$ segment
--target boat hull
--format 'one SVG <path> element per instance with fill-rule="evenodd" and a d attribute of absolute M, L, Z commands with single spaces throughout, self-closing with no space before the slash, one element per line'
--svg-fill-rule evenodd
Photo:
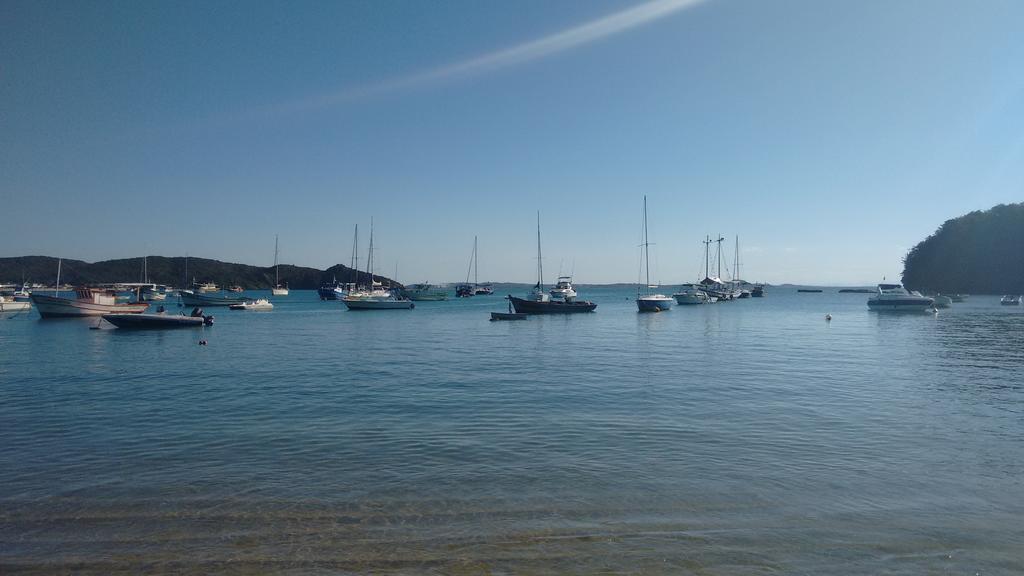
<path fill-rule="evenodd" d="M 229 306 L 235 304 L 246 303 L 246 299 L 241 297 L 219 296 L 214 296 L 203 294 L 181 292 L 180 296 L 183 304 L 186 306 Z"/>
<path fill-rule="evenodd" d="M 531 314 L 564 314 L 594 312 L 598 304 L 588 301 L 577 301 L 567 302 L 559 300 L 535 301 L 518 298 L 510 295 L 508 297 L 516 313 Z"/>
<path fill-rule="evenodd" d="M 491 312 L 491 321 L 504 321 L 523 320 L 527 319 L 529 315 L 524 313 L 513 313 Z"/>
<path fill-rule="evenodd" d="M 673 295 L 678 305 L 694 305 L 705 304 L 710 302 L 709 298 L 706 294 L 700 293 L 678 293 Z"/>
<path fill-rule="evenodd" d="M 272 291 L 272 295 L 277 296 L 288 296 L 289 294 L 289 289 L 287 288 L 273 288 Z"/>
<path fill-rule="evenodd" d="M 204 317 L 158 314 L 104 314 L 103 319 L 121 329 L 163 329 L 197 327 L 202 327 L 207 321 Z"/>
<path fill-rule="evenodd" d="M 42 318 L 101 316 L 105 314 L 123 313 L 128 314 L 141 314 L 148 308 L 148 304 L 144 303 L 130 304 L 100 304 L 83 300 L 72 299 L 42 295 L 43 294 L 31 294 L 31 300 Z"/>
<path fill-rule="evenodd" d="M 895 312 L 925 312 L 933 309 L 933 301 L 928 297 L 923 299 L 884 300 L 869 299 L 868 306 L 869 310 Z"/>
<path fill-rule="evenodd" d="M 641 297 L 637 299 L 638 312 L 658 312 L 670 310 L 674 301 L 668 297 L 648 298 L 650 297 Z"/>

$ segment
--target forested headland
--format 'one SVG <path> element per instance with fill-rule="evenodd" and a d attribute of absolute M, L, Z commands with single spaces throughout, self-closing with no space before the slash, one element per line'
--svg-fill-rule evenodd
<path fill-rule="evenodd" d="M 986 211 L 977 211 L 946 221 L 934 233 L 911 249 L 904 259 L 903 283 L 909 289 L 941 293 L 1024 294 L 1024 203 L 996 206 Z"/>

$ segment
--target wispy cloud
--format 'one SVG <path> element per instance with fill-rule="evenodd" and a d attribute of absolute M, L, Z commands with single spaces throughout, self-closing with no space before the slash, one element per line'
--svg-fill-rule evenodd
<path fill-rule="evenodd" d="M 634 7 L 602 17 L 544 37 L 461 61 L 370 84 L 346 88 L 287 104 L 286 108 L 295 111 L 325 107 L 407 88 L 491 71 L 540 59 L 611 36 L 654 21 L 700 4 L 707 0 L 653 0 Z"/>

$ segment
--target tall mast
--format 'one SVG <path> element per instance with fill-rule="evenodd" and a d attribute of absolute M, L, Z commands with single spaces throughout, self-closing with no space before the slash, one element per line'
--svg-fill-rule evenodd
<path fill-rule="evenodd" d="M 57 297 L 60 287 L 60 280 L 61 272 L 62 258 L 59 258 L 58 262 L 58 266 L 57 279 L 55 290 L 54 297 Z"/>
<path fill-rule="evenodd" d="M 355 229 L 351 261 L 353 273 L 354 274 L 353 287 L 354 289 L 358 284 L 358 235 L 358 224 L 356 224 Z"/>
<path fill-rule="evenodd" d="M 469 284 L 469 280 L 472 273 L 474 263 L 476 255 L 477 243 L 477 238 L 478 237 L 474 236 L 474 244 L 469 264 L 467 271 L 466 284 Z"/>
<path fill-rule="evenodd" d="M 275 235 L 275 255 L 274 259 L 275 273 L 275 286 L 279 285 L 278 262 L 278 235 Z"/>
<path fill-rule="evenodd" d="M 477 236 L 474 236 L 473 264 L 474 266 L 474 286 L 478 286 L 478 249 Z"/>
<path fill-rule="evenodd" d="M 373 279 L 373 217 L 371 217 L 370 234 L 369 238 L 368 257 L 367 264 L 370 283 L 370 290 L 373 290 L 374 277 Z"/>
<path fill-rule="evenodd" d="M 542 262 L 541 243 L 540 222 L 539 209 L 537 215 L 537 227 L 538 249 L 538 291 L 543 293 L 543 273 Z"/>
<path fill-rule="evenodd" d="M 709 249 L 711 241 L 708 234 L 705 241 L 704 241 L 706 253 L 705 258 L 705 267 L 706 269 L 705 278 L 709 278 Z"/>
<path fill-rule="evenodd" d="M 734 268 L 733 281 L 734 283 L 738 282 L 739 278 L 739 256 L 738 239 L 738 235 L 736 235 L 735 245 Z"/>
<path fill-rule="evenodd" d="M 720 281 L 721 279 L 721 257 L 722 243 L 724 239 L 720 234 L 718 239 L 715 241 L 718 243 L 717 252 L 717 276 Z"/>
<path fill-rule="evenodd" d="M 646 195 L 644 195 L 643 213 L 644 221 L 643 227 L 644 239 L 644 252 L 645 258 L 646 280 L 646 286 L 650 288 L 649 271 L 649 248 L 647 222 L 647 212 Z"/>

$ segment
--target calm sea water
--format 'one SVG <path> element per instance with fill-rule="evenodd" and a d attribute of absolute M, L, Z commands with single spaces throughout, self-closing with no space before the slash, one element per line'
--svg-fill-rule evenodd
<path fill-rule="evenodd" d="M 320 303 L 313 292 L 294 292 L 269 313 L 216 311 L 212 328 L 161 332 L 87 330 L 95 321 L 39 320 L 36 313 L 0 319 L 0 573 L 335 573 L 964 574 L 1024 573 L 1024 309 L 999 306 L 997 298 L 977 296 L 937 315 L 906 316 L 868 312 L 863 294 L 797 294 L 794 289 L 770 289 L 766 298 L 637 315 L 631 288 L 592 287 L 580 293 L 600 303 L 596 314 L 490 323 L 487 312 L 505 309 L 499 296 L 418 305 L 414 311 L 346 312 L 341 303 Z"/>

